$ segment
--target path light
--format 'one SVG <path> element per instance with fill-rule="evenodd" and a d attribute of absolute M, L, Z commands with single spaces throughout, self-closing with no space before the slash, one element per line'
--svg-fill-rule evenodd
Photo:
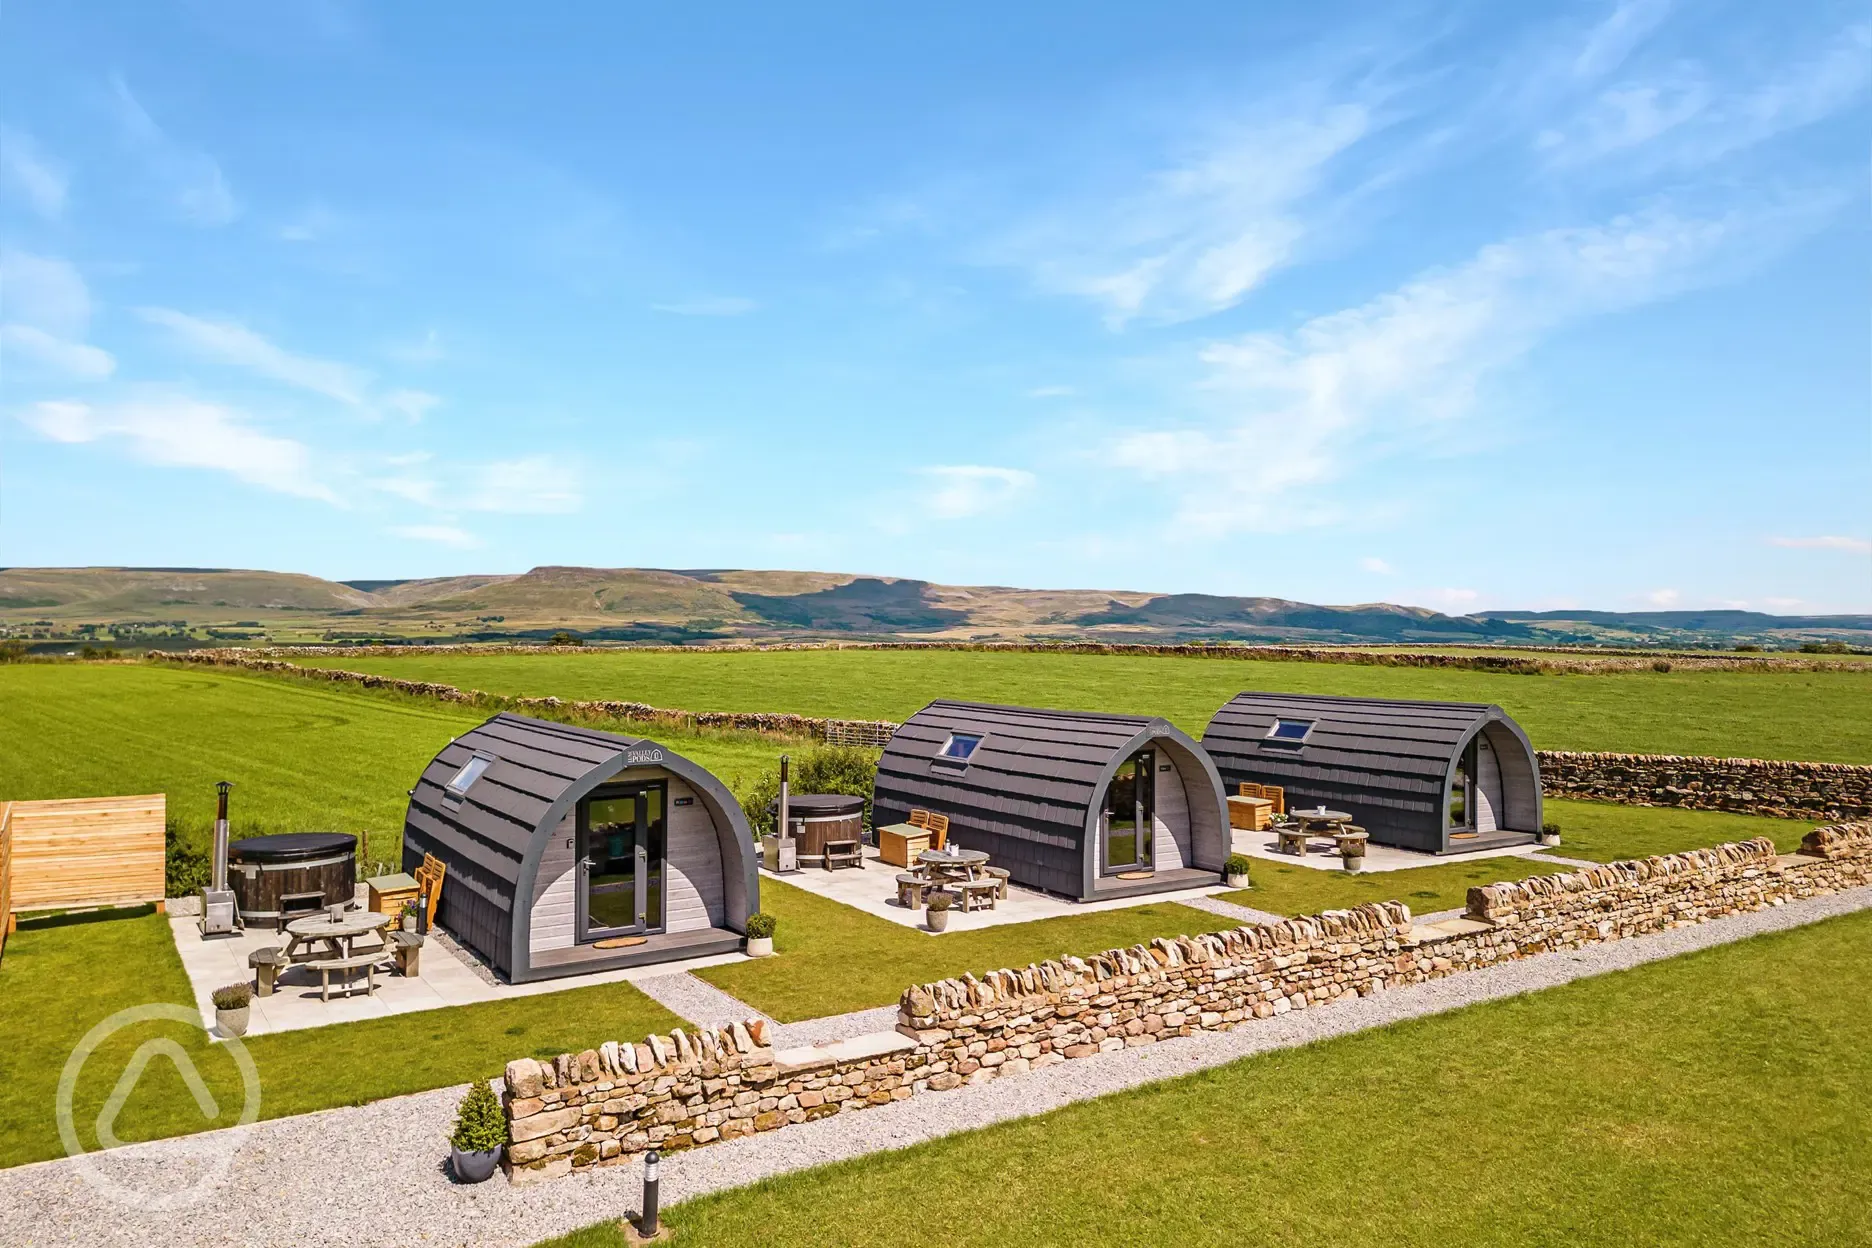
<path fill-rule="evenodd" d="M 658 1175 L 660 1156 L 658 1150 L 652 1149 L 645 1155 L 643 1189 L 639 1232 L 646 1239 L 655 1238 L 658 1234 L 659 1179 Z"/>

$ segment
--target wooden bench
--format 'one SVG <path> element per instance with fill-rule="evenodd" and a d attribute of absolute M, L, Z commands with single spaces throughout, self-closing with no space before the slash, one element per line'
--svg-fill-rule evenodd
<path fill-rule="evenodd" d="M 914 873 L 903 873 L 896 876 L 899 902 L 907 908 L 914 910 L 922 908 L 927 892 L 936 887 L 936 883 L 927 876 Z"/>
<path fill-rule="evenodd" d="M 388 934 L 388 942 L 394 957 L 397 972 L 407 978 L 420 978 L 419 956 L 425 938 L 417 933 L 398 930 Z"/>
<path fill-rule="evenodd" d="M 960 895 L 960 908 L 966 913 L 974 909 L 985 908 L 994 909 L 998 885 L 997 880 L 983 879 L 955 883 L 950 887 Z"/>
<path fill-rule="evenodd" d="M 1305 856 L 1308 851 L 1309 834 L 1302 826 L 1295 824 L 1276 825 L 1278 852 L 1301 856 Z"/>
<path fill-rule="evenodd" d="M 265 996 L 273 994 L 278 975 L 289 963 L 281 949 L 277 947 L 264 947 L 252 951 L 248 957 L 248 966 L 256 972 L 256 995 Z"/>
<path fill-rule="evenodd" d="M 343 958 L 318 960 L 307 964 L 310 969 L 318 971 L 321 976 L 321 1001 L 329 1002 L 330 976 L 333 971 L 341 972 L 344 995 L 349 996 L 353 990 L 353 972 L 361 968 L 365 972 L 367 996 L 374 994 L 374 969 L 380 955 L 376 953 L 366 953 Z"/>
<path fill-rule="evenodd" d="M 823 842 L 823 865 L 825 870 L 831 871 L 840 867 L 862 868 L 862 841 L 848 839 L 828 840 Z"/>
<path fill-rule="evenodd" d="M 1008 898 L 1008 889 L 1011 873 L 1008 869 L 994 866 L 988 866 L 981 869 L 997 886 L 997 898 L 1002 899 Z"/>

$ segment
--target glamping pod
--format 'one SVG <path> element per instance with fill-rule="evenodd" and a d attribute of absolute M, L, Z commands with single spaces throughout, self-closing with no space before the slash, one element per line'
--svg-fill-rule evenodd
<path fill-rule="evenodd" d="M 1216 884 L 1227 855 L 1227 819 L 1220 778 L 1201 745 L 1161 718 L 935 701 L 911 717 L 891 738 L 880 758 L 873 801 L 874 825 L 902 822 L 914 807 L 949 816 L 949 843 L 987 852 L 993 864 L 1010 870 L 1012 882 L 1085 901 Z"/>
<path fill-rule="evenodd" d="M 1439 854 L 1521 845 L 1535 841 L 1543 818 L 1538 763 L 1525 732 L 1500 707 L 1492 705 L 1244 692 L 1220 709 L 1206 728 L 1202 741 L 1231 792 L 1241 782 L 1281 785 L 1289 811 L 1319 805 L 1349 813 L 1374 843 Z"/>
<path fill-rule="evenodd" d="M 748 915 L 758 902 L 757 863 L 750 829 L 737 801 L 712 773 L 655 742 L 504 713 L 451 742 L 431 761 L 411 794 L 403 841 L 404 869 L 413 872 L 430 853 L 447 865 L 435 922 L 513 983 L 739 950 Z"/>

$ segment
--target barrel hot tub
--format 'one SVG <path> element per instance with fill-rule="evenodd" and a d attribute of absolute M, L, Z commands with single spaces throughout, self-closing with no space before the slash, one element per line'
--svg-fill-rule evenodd
<path fill-rule="evenodd" d="M 351 902 L 356 884 L 356 837 L 337 833 L 291 833 L 244 838 L 230 844 L 228 878 L 243 924 L 274 924 L 333 905 Z"/>
<path fill-rule="evenodd" d="M 863 797 L 843 794 L 790 794 L 788 800 L 791 831 L 798 834 L 796 850 L 801 865 L 817 865 L 823 862 L 825 841 L 848 840 L 863 843 Z M 778 801 L 769 804 L 769 812 L 777 815 Z"/>

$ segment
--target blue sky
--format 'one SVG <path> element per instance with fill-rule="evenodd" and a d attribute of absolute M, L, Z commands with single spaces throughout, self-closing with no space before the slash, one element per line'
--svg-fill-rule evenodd
<path fill-rule="evenodd" d="M 10 0 L 0 33 L 0 563 L 251 566 L 360 578 L 518 570 L 540 564 L 815 568 L 977 583 L 1261 594 L 1324 602 L 1404 601 L 1460 612 L 1497 607 L 1872 609 L 1872 215 L 1868 214 L 1872 13 L 1863 4 L 1075 5 L 814 8 L 180 2 L 72 5 Z"/>

